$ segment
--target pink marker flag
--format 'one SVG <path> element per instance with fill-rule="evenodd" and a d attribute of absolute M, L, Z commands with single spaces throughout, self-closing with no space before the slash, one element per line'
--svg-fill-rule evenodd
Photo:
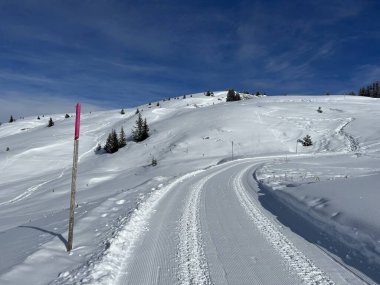
<path fill-rule="evenodd" d="M 77 103 L 76 106 L 76 113 L 75 130 L 75 140 L 78 140 L 79 139 L 80 123 L 80 117 L 81 107 L 80 103 Z"/>

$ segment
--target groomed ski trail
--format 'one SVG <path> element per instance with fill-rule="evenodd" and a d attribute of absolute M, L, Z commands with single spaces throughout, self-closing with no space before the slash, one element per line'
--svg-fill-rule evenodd
<path fill-rule="evenodd" d="M 210 176 L 207 176 L 194 186 L 194 189 L 190 193 L 187 204 L 180 222 L 180 231 L 179 238 L 180 236 L 179 249 L 179 283 L 184 285 L 197 284 L 203 284 L 207 285 L 212 283 L 209 275 L 207 261 L 204 253 L 203 244 L 200 228 L 199 211 L 200 197 L 200 193 L 205 183 L 209 180 Z"/>
<path fill-rule="evenodd" d="M 286 236 L 282 234 L 272 222 L 267 218 L 265 216 L 248 195 L 242 183 L 242 178 L 252 166 L 249 166 L 239 173 L 233 180 L 233 188 L 242 206 L 255 225 L 268 242 L 280 255 L 284 259 L 291 270 L 299 276 L 303 284 L 314 285 L 320 284 L 323 285 L 331 285 L 335 284 L 330 278 L 299 250 L 295 246 Z"/>
<path fill-rule="evenodd" d="M 150 217 L 154 213 L 155 207 L 166 194 L 185 180 L 198 174 L 204 170 L 198 170 L 184 175 L 176 179 L 168 185 L 152 193 L 150 197 L 135 210 L 129 220 L 110 242 L 110 247 L 99 255 L 94 256 L 85 264 L 81 267 L 55 280 L 52 284 L 72 284 L 80 280 L 80 284 L 97 284 L 101 285 L 118 284 L 123 284 L 123 279 L 128 273 L 130 259 L 138 241 L 147 230 Z"/>
<path fill-rule="evenodd" d="M 84 265 L 60 276 L 53 284 L 164 284 L 192 285 L 205 284 L 305 284 L 309 285 L 320 284 L 362 284 L 349 272 L 316 247 L 306 245 L 307 251 L 300 251 L 305 249 L 305 241 L 291 233 L 279 229 L 270 218 L 270 213 L 264 212 L 255 194 L 248 194 L 248 189 L 255 186 L 247 183 L 251 174 L 249 170 L 273 158 L 263 158 L 245 159 L 225 163 L 204 170 L 200 170 L 183 175 L 164 187 L 152 192 L 151 196 L 136 209 L 122 227 L 109 242 L 109 247 L 96 254 Z"/>
<path fill-rule="evenodd" d="M 209 274 L 206 256 L 205 257 L 199 213 L 201 196 L 201 192 L 207 182 L 213 177 L 226 170 L 225 168 L 203 178 L 193 186 L 187 198 L 187 202 L 180 222 L 178 254 L 179 268 L 178 278 L 179 280 L 179 284 L 187 285 L 194 284 L 202 284 L 206 285 L 213 284 Z M 232 167 L 231 165 L 227 169 Z"/>

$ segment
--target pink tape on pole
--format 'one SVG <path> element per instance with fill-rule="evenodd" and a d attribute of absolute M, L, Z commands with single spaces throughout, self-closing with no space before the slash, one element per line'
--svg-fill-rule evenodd
<path fill-rule="evenodd" d="M 76 108 L 76 113 L 75 130 L 75 140 L 78 140 L 79 139 L 80 123 L 80 117 L 81 107 L 80 103 L 77 103 Z"/>

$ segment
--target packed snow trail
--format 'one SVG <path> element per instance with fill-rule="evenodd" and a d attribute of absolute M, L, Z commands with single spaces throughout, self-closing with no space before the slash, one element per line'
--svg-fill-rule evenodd
<path fill-rule="evenodd" d="M 200 228 L 199 213 L 200 194 L 204 185 L 211 176 L 207 176 L 194 186 L 192 191 L 189 194 L 188 203 L 185 207 L 183 215 L 180 221 L 179 250 L 179 280 L 185 284 L 211 284 L 206 258 L 204 252 Z"/>
<path fill-rule="evenodd" d="M 244 209 L 258 229 L 268 242 L 281 256 L 286 262 L 291 270 L 298 275 L 303 282 L 307 284 L 335 284 L 325 273 L 315 266 L 315 264 L 296 248 L 292 242 L 282 234 L 272 222 L 268 219 L 265 216 L 260 210 L 257 204 L 250 197 L 245 190 L 242 181 L 243 176 L 248 170 L 250 167 L 243 171 L 233 179 L 233 187 L 240 202 L 243 205 Z"/>
<path fill-rule="evenodd" d="M 93 265 L 72 273 L 64 280 L 57 280 L 56 284 L 68 284 L 80 279 L 82 284 L 305 284 L 363 284 L 363 282 L 319 249 L 280 225 L 271 214 L 262 209 L 258 201 L 252 173 L 265 159 L 247 159 L 227 163 L 190 174 L 176 180 L 163 189 L 156 192 L 136 212 L 111 244 L 109 252 L 99 259 L 88 263 Z"/>

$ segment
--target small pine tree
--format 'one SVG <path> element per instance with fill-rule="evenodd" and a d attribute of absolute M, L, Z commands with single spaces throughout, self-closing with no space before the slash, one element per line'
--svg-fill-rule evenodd
<path fill-rule="evenodd" d="M 50 127 L 54 126 L 54 122 L 52 118 L 50 117 L 48 124 L 47 128 L 48 127 Z"/>
<path fill-rule="evenodd" d="M 104 148 L 104 150 L 108 153 L 112 153 L 112 148 L 113 146 L 111 133 L 109 133 L 109 134 L 106 141 Z"/>
<path fill-rule="evenodd" d="M 119 138 L 119 148 L 122 148 L 126 146 L 127 144 L 127 142 L 125 134 L 123 127 L 122 126 L 120 131 Z"/>
<path fill-rule="evenodd" d="M 139 142 L 143 141 L 144 140 L 149 137 L 149 127 L 145 118 L 144 121 L 140 113 L 136 121 L 135 129 L 133 131 L 132 129 L 132 134 L 134 141 Z"/>
<path fill-rule="evenodd" d="M 15 121 L 15 120 L 11 114 L 9 121 L 9 123 L 11 123 Z"/>
<path fill-rule="evenodd" d="M 119 142 L 117 134 L 115 130 L 113 129 L 109 134 L 105 145 L 104 148 L 104 150 L 108 153 L 114 153 L 118 151 L 119 147 Z"/>
<path fill-rule="evenodd" d="M 67 114 L 65 116 L 66 119 L 71 117 Z"/>
<path fill-rule="evenodd" d="M 38 115 L 37 120 L 40 120 L 40 116 L 39 117 Z"/>
<path fill-rule="evenodd" d="M 132 134 L 134 141 L 139 142 L 143 140 L 142 137 L 143 124 L 144 122 L 140 113 L 139 112 L 136 122 L 135 128 L 136 129 L 132 130 Z"/>
<path fill-rule="evenodd" d="M 311 146 L 313 145 L 310 135 L 306 135 L 303 139 L 303 143 L 302 141 L 303 146 Z"/>
<path fill-rule="evenodd" d="M 151 164 L 152 166 L 156 166 L 157 164 L 157 160 L 153 157 L 152 156 L 152 160 Z"/>
<path fill-rule="evenodd" d="M 7 146 L 6 151 L 9 151 L 11 149 L 8 147 Z"/>
<path fill-rule="evenodd" d="M 158 101 L 156 105 L 158 107 L 160 107 L 160 103 Z"/>
<path fill-rule="evenodd" d="M 144 140 L 149 137 L 149 126 L 148 126 L 146 118 L 145 118 L 143 123 L 142 136 L 143 139 L 141 140 Z"/>
<path fill-rule="evenodd" d="M 233 89 L 229 89 L 227 93 L 227 97 L 226 99 L 227 103 L 229 101 L 234 101 L 235 95 L 235 93 Z"/>
<path fill-rule="evenodd" d="M 117 152 L 119 148 L 119 141 L 118 136 L 115 130 L 112 130 L 111 137 L 112 135 L 113 147 L 113 152 Z"/>
<path fill-rule="evenodd" d="M 183 95 L 183 99 L 186 99 L 186 95 Z"/>
<path fill-rule="evenodd" d="M 124 109 L 121 109 L 120 114 L 122 115 L 126 114 L 125 113 Z"/>
<path fill-rule="evenodd" d="M 140 112 L 140 111 L 137 107 L 135 114 L 139 114 Z"/>
<path fill-rule="evenodd" d="M 226 100 L 227 102 L 232 101 L 237 101 L 241 100 L 240 94 L 235 92 L 233 89 L 229 89 L 227 93 L 227 96 Z"/>

